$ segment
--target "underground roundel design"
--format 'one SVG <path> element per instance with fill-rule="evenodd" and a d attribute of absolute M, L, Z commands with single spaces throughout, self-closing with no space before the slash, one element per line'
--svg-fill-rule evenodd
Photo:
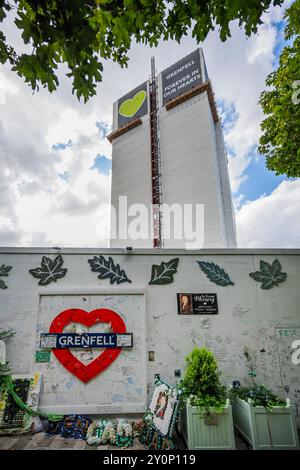
<path fill-rule="evenodd" d="M 79 323 L 87 327 L 90 327 L 98 323 L 107 323 L 111 325 L 111 332 L 126 333 L 126 327 L 122 318 L 114 311 L 107 309 L 99 309 L 88 312 L 81 309 L 69 309 L 59 313 L 50 325 L 49 333 L 62 333 L 65 327 L 71 323 Z M 58 360 L 70 373 L 74 375 L 83 382 L 86 383 L 101 373 L 106 369 L 114 362 L 121 352 L 121 348 L 112 348 L 107 349 L 89 364 L 85 365 L 74 356 L 69 349 L 51 349 Z"/>
<path fill-rule="evenodd" d="M 136 114 L 143 104 L 146 98 L 147 94 L 145 90 L 141 90 L 135 94 L 132 99 L 128 99 L 122 102 L 119 108 L 119 113 L 121 116 L 128 117 L 128 118 L 132 117 Z"/>

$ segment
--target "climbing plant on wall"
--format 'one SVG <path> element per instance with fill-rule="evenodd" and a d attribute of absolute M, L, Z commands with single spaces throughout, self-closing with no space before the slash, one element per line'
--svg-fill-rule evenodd
<path fill-rule="evenodd" d="M 212 262 L 196 261 L 199 265 L 201 270 L 205 273 L 208 279 L 212 282 L 220 286 L 223 286 L 234 285 L 234 282 L 232 282 L 229 276 L 224 270 L 223 268 Z"/>
<path fill-rule="evenodd" d="M 104 256 L 100 255 L 101 256 L 94 256 L 94 258 L 88 260 L 91 267 L 91 272 L 99 272 L 98 279 L 110 279 L 110 284 L 115 284 L 113 283 L 120 284 L 126 282 L 131 283 L 131 280 L 127 276 L 124 270 L 120 268 L 120 264 L 115 264 L 112 258 L 110 256 L 107 261 Z"/>
<path fill-rule="evenodd" d="M 52 282 L 56 282 L 58 278 L 59 279 L 64 277 L 67 273 L 67 269 L 63 268 L 62 267 L 64 261 L 61 255 L 59 255 L 53 260 L 45 256 L 42 257 L 41 266 L 28 271 L 35 277 L 39 279 L 38 285 L 46 286 Z"/>
<path fill-rule="evenodd" d="M 151 279 L 149 283 L 151 286 L 151 284 L 158 285 L 163 285 L 171 283 L 174 281 L 174 275 L 176 274 L 178 266 L 179 260 L 179 258 L 175 258 L 167 262 L 163 262 L 159 265 L 152 265 Z"/>
<path fill-rule="evenodd" d="M 277 286 L 283 282 L 287 279 L 287 273 L 282 272 L 282 268 L 280 263 L 278 259 L 275 259 L 270 265 L 267 261 L 260 260 L 260 271 L 249 273 L 249 276 L 256 281 L 261 283 L 260 288 L 268 290 L 275 286 Z"/>
<path fill-rule="evenodd" d="M 12 269 L 12 266 L 5 266 L 4 264 L 0 266 L 0 276 L 8 276 L 9 271 Z M 0 280 L 0 288 L 3 289 L 7 289 L 7 286 L 5 282 L 1 279 Z"/>

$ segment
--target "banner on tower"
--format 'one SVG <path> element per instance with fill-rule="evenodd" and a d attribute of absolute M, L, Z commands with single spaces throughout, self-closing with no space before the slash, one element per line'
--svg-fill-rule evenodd
<path fill-rule="evenodd" d="M 118 100 L 117 104 L 118 116 L 118 128 L 122 126 L 127 124 L 134 119 L 139 118 L 145 115 L 148 111 L 147 88 L 147 82 L 145 82 L 134 89 Z"/>
<path fill-rule="evenodd" d="M 162 73 L 162 88 L 163 106 L 169 101 L 179 96 L 202 82 L 200 55 L 200 50 L 196 50 L 166 69 Z"/>

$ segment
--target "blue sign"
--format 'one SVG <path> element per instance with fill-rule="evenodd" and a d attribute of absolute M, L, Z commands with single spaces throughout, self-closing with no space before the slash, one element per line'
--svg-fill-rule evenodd
<path fill-rule="evenodd" d="M 133 347 L 133 337 L 132 333 L 84 333 L 80 334 L 74 333 L 58 333 L 56 334 L 51 333 L 47 334 L 41 334 L 40 347 L 43 349 L 49 349 L 56 348 L 54 349 L 77 348 L 79 349 L 84 348 L 108 348 L 129 347 Z"/>

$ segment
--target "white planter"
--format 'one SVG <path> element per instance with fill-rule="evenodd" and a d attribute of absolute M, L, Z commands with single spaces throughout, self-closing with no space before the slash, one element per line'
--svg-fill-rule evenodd
<path fill-rule="evenodd" d="M 253 449 L 299 449 L 299 444 L 293 409 L 290 403 L 287 399 L 287 406 L 283 408 L 279 407 L 274 407 L 271 412 L 262 407 L 254 407 L 252 400 L 245 401 L 237 398 L 232 403 L 234 425 L 241 435 L 246 439 Z"/>
<path fill-rule="evenodd" d="M 232 412 L 232 408 L 228 400 L 224 410 L 222 413 L 216 413 L 212 408 L 213 419 L 210 425 L 207 423 L 207 419 L 201 416 L 198 408 L 187 404 L 185 409 L 182 413 L 181 422 L 181 430 L 188 449 L 194 450 L 201 449 L 213 449 L 226 450 L 235 449 L 235 443 L 233 423 Z"/>

